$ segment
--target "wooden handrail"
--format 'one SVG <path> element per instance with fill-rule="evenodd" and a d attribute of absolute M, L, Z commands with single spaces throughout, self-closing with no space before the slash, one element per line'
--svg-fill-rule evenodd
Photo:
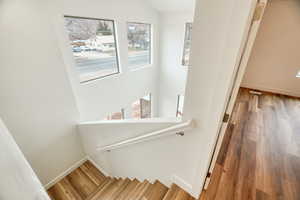
<path fill-rule="evenodd" d="M 121 148 L 127 146 L 151 140 L 170 135 L 174 135 L 174 134 L 178 135 L 183 136 L 185 131 L 189 130 L 195 127 L 195 124 L 194 120 L 188 120 L 188 121 L 172 126 L 167 128 L 152 132 L 142 135 L 127 139 L 109 145 L 97 147 L 97 151 L 108 151 Z"/>

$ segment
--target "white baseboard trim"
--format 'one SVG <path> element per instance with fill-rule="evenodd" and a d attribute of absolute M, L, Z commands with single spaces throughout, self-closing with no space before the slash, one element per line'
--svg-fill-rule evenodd
<path fill-rule="evenodd" d="M 85 157 L 79 161 L 74 164 L 69 168 L 60 174 L 58 176 L 48 183 L 44 185 L 44 188 L 47 190 L 61 180 L 77 168 L 89 159 L 88 158 L 87 156 Z"/>
<path fill-rule="evenodd" d="M 87 160 L 88 160 L 100 171 L 106 176 L 111 176 L 110 173 L 109 173 L 101 167 L 89 156 L 87 156 Z"/>
<path fill-rule="evenodd" d="M 193 189 L 192 185 L 184 180 L 178 176 L 177 175 L 173 175 L 171 179 L 171 182 L 174 183 L 183 189 L 191 195 L 194 196 L 193 193 Z M 197 198 L 199 197 L 194 197 Z"/>
<path fill-rule="evenodd" d="M 296 97 L 300 97 L 300 94 L 292 91 L 290 91 L 283 89 L 279 89 L 267 87 L 262 86 L 258 85 L 244 84 L 242 84 L 241 87 L 247 88 L 255 90 L 255 89 L 258 90 L 269 92 L 280 94 Z"/>

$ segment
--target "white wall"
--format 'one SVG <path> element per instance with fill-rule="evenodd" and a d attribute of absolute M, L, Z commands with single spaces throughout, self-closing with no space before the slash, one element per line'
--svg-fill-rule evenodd
<path fill-rule="evenodd" d="M 196 129 L 192 131 L 193 136 L 190 140 L 190 145 L 194 147 L 192 153 L 194 159 L 193 167 L 188 174 L 179 173 L 179 176 L 183 177 L 191 182 L 193 192 L 197 195 L 197 189 L 202 188 L 206 177 L 217 139 L 219 129 L 222 124 L 222 119 L 225 112 L 227 102 L 242 52 L 244 46 L 243 44 L 247 36 L 255 6 L 256 1 L 224 0 L 204 0 L 198 2 L 194 20 L 192 39 L 193 37 L 191 56 L 191 67 L 188 75 L 184 107 L 183 120 L 188 119 L 193 117 L 198 125 Z"/>
<path fill-rule="evenodd" d="M 132 0 L 90 0 L 89 2 L 78 0 L 64 0 L 62 7 L 59 2 L 56 13 L 53 17 L 53 22 L 55 23 L 60 44 L 60 48 L 64 57 L 64 61 L 67 67 L 79 107 L 81 121 L 99 120 L 104 118 L 109 114 L 113 112 L 118 111 L 122 108 L 126 107 L 138 99 L 152 92 L 153 102 L 153 114 L 156 115 L 156 108 L 157 88 L 158 50 L 158 42 L 159 38 L 158 31 L 158 20 L 159 14 L 146 3 L 148 1 Z M 83 84 L 79 84 L 79 79 L 76 71 L 72 53 L 70 49 L 68 38 L 64 29 L 63 15 L 67 15 L 89 17 L 111 19 L 115 20 L 119 54 L 120 60 L 120 66 L 121 74 L 110 76 Z M 128 52 L 127 33 L 127 22 L 140 22 L 152 24 L 153 38 L 153 56 L 152 64 L 143 68 L 133 71 L 128 68 L 127 59 Z"/>
<path fill-rule="evenodd" d="M 35 0 L 5 0 L 0 2 L 0 71 L 0 112 L 4 122 L 10 130 L 14 138 L 43 184 L 46 184 L 79 160 L 84 157 L 83 149 L 76 131 L 76 125 L 79 120 L 79 115 L 61 56 L 57 46 L 54 29 L 49 25 L 50 17 L 49 12 L 50 6 L 43 1 Z"/>
<path fill-rule="evenodd" d="M 123 74 L 90 83 L 79 85 L 72 67 L 72 55 L 67 46 L 67 37 L 63 30 L 63 14 L 83 16 L 114 18 L 118 14 L 117 23 L 121 24 L 117 31 L 125 30 L 125 21 L 145 20 L 153 22 L 155 30 L 158 25 L 157 13 L 153 12 L 139 0 L 132 4 L 128 1 L 114 0 L 110 1 L 92 0 L 88 2 L 65 0 L 63 7 L 60 1 L 48 4 L 35 0 L 12 0 L 1 2 L 0 25 L 5 31 L 0 32 L 1 45 L 0 92 L 1 97 L 0 110 L 4 120 L 40 178 L 45 183 L 83 156 L 74 128 L 79 116 L 65 70 L 66 63 L 80 112 L 82 120 L 90 120 L 103 117 L 115 107 L 119 107 L 120 102 L 133 101 L 155 89 L 152 83 L 156 80 L 155 74 L 157 59 L 154 63 L 154 67 L 126 74 L 126 48 L 120 49 L 120 56 L 124 63 Z M 195 53 L 191 60 L 192 67 L 188 79 L 185 108 L 185 119 L 193 118 L 197 120 L 198 128 L 190 132 L 184 137 L 175 137 L 163 139 L 142 145 L 132 146 L 123 151 L 115 151 L 111 161 L 115 171 L 124 172 L 134 172 L 142 178 L 150 177 L 160 179 L 167 184 L 175 181 L 195 196 L 199 194 L 205 176 L 220 120 L 224 109 L 225 100 L 233 73 L 250 10 L 251 1 L 228 0 L 203 0 L 198 2 L 196 15 L 193 28 L 193 46 L 191 51 Z M 120 39 L 123 47 L 127 36 L 123 34 Z M 127 126 L 120 128 L 118 134 L 125 130 L 130 131 Z M 129 97 L 124 100 L 124 93 Z"/>
<path fill-rule="evenodd" d="M 33 171 L 29 164 L 2 121 L 0 117 L 0 169 L 1 173 L 0 186 L 0 199 L 6 200 L 17 200 L 21 199 L 32 200 L 50 200 L 47 194 L 36 175 Z"/>
<path fill-rule="evenodd" d="M 269 2 L 264 15 L 262 21 L 252 52 L 246 71 L 242 85 L 242 86 L 257 89 L 290 95 L 296 96 L 300 97 L 300 79 L 295 77 L 300 68 L 299 52 L 300 50 L 300 23 L 299 25 L 300 17 L 300 2 L 296 0 L 289 0 L 283 1 L 277 0 L 273 0 Z"/>
<path fill-rule="evenodd" d="M 200 194 L 209 164 L 218 131 L 225 108 L 226 101 L 241 52 L 242 47 L 241 43 L 245 39 L 246 33 L 251 21 L 250 14 L 253 10 L 255 1 L 225 0 L 203 0 L 197 2 L 196 13 L 193 26 L 193 38 L 191 62 L 192 66 L 189 71 L 186 89 L 186 98 L 184 114 L 184 119 L 189 119 L 193 118 L 196 120 L 197 128 L 191 131 L 187 131 L 185 137 L 170 137 L 131 146 L 106 154 L 106 158 L 113 168 L 112 175 L 118 174 L 134 176 L 138 176 L 140 179 L 147 178 L 151 180 L 158 179 L 168 185 L 173 181 L 196 197 Z M 137 132 L 131 132 L 127 125 L 121 124 L 117 130 L 113 129 L 114 133 L 118 134 L 126 132 L 126 137 L 134 136 Z M 101 130 L 92 128 L 88 130 L 86 126 L 80 133 L 89 138 L 88 134 L 94 134 Z M 106 135 L 105 140 L 114 139 L 109 137 L 112 133 L 110 128 L 100 133 Z M 119 140 L 115 139 L 109 142 L 116 142 Z M 103 154 L 97 154 L 100 158 Z M 96 160 L 100 165 L 100 161 Z"/>
<path fill-rule="evenodd" d="M 193 21 L 193 12 L 188 12 L 183 13 L 175 12 L 169 12 L 161 14 L 160 27 L 160 56 L 159 86 L 159 106 L 158 111 L 160 117 L 176 117 L 177 101 L 177 95 L 184 95 L 185 91 L 186 81 L 188 66 L 182 66 L 182 60 L 184 43 L 185 33 L 185 23 Z"/>
<path fill-rule="evenodd" d="M 150 118 L 152 119 L 144 119 L 140 120 L 130 119 L 118 121 L 118 120 L 109 121 L 89 122 L 81 124 L 78 126 L 85 150 L 90 157 L 103 169 L 103 171 L 113 176 L 122 177 L 136 178 L 142 181 L 145 179 L 152 181 L 159 179 L 169 186 L 171 183 L 169 179 L 161 178 L 170 173 L 171 169 L 167 172 L 161 167 L 171 162 L 170 158 L 157 161 L 157 154 L 149 154 L 154 147 L 157 147 L 157 142 L 160 142 L 162 146 L 165 140 L 164 138 L 153 141 L 137 144 L 135 148 L 130 147 L 128 148 L 124 147 L 121 149 L 114 150 L 110 152 L 98 152 L 96 148 L 112 144 L 119 141 L 152 132 L 170 126 L 178 124 L 181 121 L 175 118 L 171 119 Z M 144 166 L 147 162 L 148 167 L 152 169 L 146 172 Z M 145 152 L 148 152 L 146 161 L 142 159 L 145 158 Z M 137 160 L 143 160 L 143 163 L 137 164 Z M 164 151 L 159 153 L 163 155 Z M 175 136 L 170 136 L 171 139 Z M 123 165 L 125 167 L 119 167 Z"/>
<path fill-rule="evenodd" d="M 97 120 L 102 119 L 112 112 L 118 111 L 123 107 L 127 107 L 133 102 L 151 92 L 154 99 L 153 114 L 156 110 L 155 106 L 157 95 L 156 89 L 158 61 L 157 55 L 158 51 L 158 18 L 159 14 L 143 1 L 135 0 L 113 0 L 109 1 L 101 0 L 92 0 L 88 2 L 77 0 L 51 1 L 47 2 L 43 1 L 29 0 L 23 1 L 19 0 L 5 1 L 0 2 L 1 29 L 1 33 L 0 76 L 0 111 L 6 124 L 11 130 L 14 137 L 44 185 L 48 183 L 72 165 L 83 158 L 84 154 L 77 133 L 75 126 L 79 120 Z M 79 84 L 78 76 L 75 70 L 73 57 L 64 27 L 63 15 L 70 15 L 114 19 L 116 23 L 121 69 L 121 74 L 83 84 Z M 127 66 L 127 32 L 126 21 L 151 23 L 153 30 L 153 61 L 151 66 L 134 71 L 130 71 Z"/>

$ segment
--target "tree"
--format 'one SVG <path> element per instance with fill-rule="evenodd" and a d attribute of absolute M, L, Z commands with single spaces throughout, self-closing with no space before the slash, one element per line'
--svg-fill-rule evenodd
<path fill-rule="evenodd" d="M 135 48 L 139 45 L 139 49 L 148 49 L 149 47 L 149 37 L 150 31 L 148 25 L 138 24 L 136 25 L 129 25 L 128 32 L 128 40 L 131 47 L 131 48 Z"/>
<path fill-rule="evenodd" d="M 85 19 L 70 17 L 66 17 L 65 20 L 65 25 L 69 33 L 70 40 L 74 41 L 75 40 L 83 40 L 92 39 L 96 38 L 97 35 L 112 35 L 112 22 L 111 25 L 109 23 L 102 20 L 89 19 Z"/>
<path fill-rule="evenodd" d="M 97 35 L 112 35 L 112 29 L 109 25 L 109 24 L 103 21 L 99 21 L 98 27 L 97 30 Z"/>

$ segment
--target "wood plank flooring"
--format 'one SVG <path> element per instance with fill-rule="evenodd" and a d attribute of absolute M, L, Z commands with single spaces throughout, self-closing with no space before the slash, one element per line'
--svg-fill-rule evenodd
<path fill-rule="evenodd" d="M 85 163 L 53 186 L 47 191 L 52 200 L 196 200 L 177 185 L 173 184 L 170 189 L 157 180 L 153 184 L 146 180 L 141 182 L 136 179 L 131 180 L 128 178 L 122 179 L 107 177 L 100 172 L 90 161 L 86 161 Z"/>
<path fill-rule="evenodd" d="M 202 200 L 300 200 L 300 99 L 277 94 L 265 93 L 261 96 L 250 94 L 248 89 L 241 88 L 236 103 L 233 114 L 228 126 L 211 180 L 207 190 L 203 192 L 200 198 Z"/>

